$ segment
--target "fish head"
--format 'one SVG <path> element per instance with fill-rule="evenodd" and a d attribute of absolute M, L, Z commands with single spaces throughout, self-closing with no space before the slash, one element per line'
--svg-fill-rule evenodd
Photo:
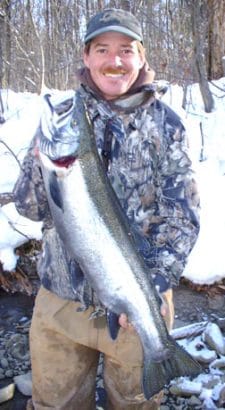
<path fill-rule="evenodd" d="M 79 154 L 80 136 L 80 132 L 77 119 L 76 120 L 75 97 L 70 94 L 65 93 L 61 94 L 60 91 L 56 96 L 49 94 L 44 95 L 43 100 L 43 110 L 41 118 L 38 145 L 39 152 L 47 156 L 51 161 L 55 161 L 58 166 L 67 167 L 76 159 Z"/>

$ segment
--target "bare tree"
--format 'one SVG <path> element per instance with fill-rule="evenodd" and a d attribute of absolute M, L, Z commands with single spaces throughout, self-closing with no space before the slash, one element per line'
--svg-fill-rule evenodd
<path fill-rule="evenodd" d="M 11 0 L 2 0 L 0 7 L 0 88 L 6 87 L 10 80 L 10 70 L 9 68 L 11 60 L 11 32 L 10 28 L 11 12 Z"/>
<path fill-rule="evenodd" d="M 104 0 L 97 0 L 98 10 L 103 10 L 104 8 Z"/>
<path fill-rule="evenodd" d="M 204 55 L 204 34 L 202 33 L 204 24 L 202 24 L 201 12 L 203 12 L 205 4 L 204 5 L 204 0 L 201 0 L 197 2 L 194 0 L 192 0 L 192 18 L 193 40 L 195 59 L 196 71 L 197 71 L 200 88 L 206 112 L 211 112 L 214 107 L 214 103 L 212 95 L 210 91 L 208 82 L 207 77 L 206 63 Z"/>
<path fill-rule="evenodd" d="M 199 81 L 207 112 L 212 109 L 213 103 L 208 86 L 208 79 L 219 78 L 222 72 L 222 65 L 221 58 L 225 53 L 224 46 L 225 2 L 213 0 L 151 0 L 44 0 L 0 0 L 0 87 L 9 87 L 17 91 L 22 91 L 26 90 L 34 92 L 40 91 L 42 83 L 51 88 L 67 89 L 76 86 L 76 71 L 82 63 L 83 40 L 86 24 L 90 17 L 97 12 L 107 7 L 123 8 L 134 13 L 140 21 L 142 26 L 147 58 L 150 64 L 155 71 L 157 79 L 163 79 L 177 83 L 185 88 L 190 83 Z"/>
<path fill-rule="evenodd" d="M 4 70 L 3 65 L 3 47 L 2 40 L 4 37 L 4 14 L 3 10 L 0 10 L 0 88 L 4 87 L 3 86 L 3 74 Z"/>
<path fill-rule="evenodd" d="M 121 0 L 121 7 L 120 5 L 121 9 L 128 11 L 131 11 L 131 4 L 130 0 Z"/>
<path fill-rule="evenodd" d="M 209 21 L 208 26 L 208 76 L 210 80 L 215 79 L 222 77 L 225 73 L 223 68 L 222 59 L 225 55 L 225 1 L 211 0 L 207 0 Z"/>

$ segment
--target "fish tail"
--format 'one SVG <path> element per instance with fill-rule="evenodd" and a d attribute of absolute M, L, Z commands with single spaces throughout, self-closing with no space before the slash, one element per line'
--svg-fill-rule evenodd
<path fill-rule="evenodd" d="M 144 357 L 143 382 L 143 391 L 146 399 L 149 400 L 153 396 L 158 393 L 166 386 L 170 383 L 170 381 L 177 377 L 186 376 L 192 377 L 196 376 L 203 371 L 202 367 L 197 361 L 193 359 L 189 353 L 184 350 L 181 346 L 172 339 L 170 339 L 169 353 L 169 357 L 161 361 L 154 361 L 150 353 L 149 354 L 145 352 Z"/>

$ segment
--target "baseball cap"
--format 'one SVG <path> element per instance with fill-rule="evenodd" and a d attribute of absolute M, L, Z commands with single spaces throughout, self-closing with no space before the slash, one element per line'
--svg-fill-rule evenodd
<path fill-rule="evenodd" d="M 111 31 L 118 32 L 126 35 L 132 38 L 141 42 L 143 41 L 142 31 L 140 23 L 133 14 L 125 10 L 119 9 L 109 8 L 111 9 L 106 9 L 98 13 L 91 18 L 87 26 L 87 29 L 84 41 L 85 44 L 97 36 L 103 33 Z"/>

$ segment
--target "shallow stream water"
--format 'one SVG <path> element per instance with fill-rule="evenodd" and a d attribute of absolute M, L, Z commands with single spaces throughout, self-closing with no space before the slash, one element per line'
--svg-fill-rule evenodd
<path fill-rule="evenodd" d="M 206 292 L 202 292 L 196 291 L 185 285 L 182 285 L 174 290 L 175 316 L 175 328 L 184 326 L 192 323 L 210 320 L 214 321 L 223 320 L 225 317 L 225 295 L 220 293 L 213 293 L 209 296 Z M 1 336 L 8 332 L 18 332 L 18 329 L 23 328 L 23 323 L 29 323 L 32 313 L 35 297 L 33 296 L 28 296 L 20 293 L 10 294 L 0 290 L 0 334 Z M 15 394 L 13 399 L 0 405 L 0 410 L 25 410 L 28 397 L 24 396 L 16 389 Z M 5 378 L 0 380 L 0 388 L 12 382 L 12 378 Z"/>

